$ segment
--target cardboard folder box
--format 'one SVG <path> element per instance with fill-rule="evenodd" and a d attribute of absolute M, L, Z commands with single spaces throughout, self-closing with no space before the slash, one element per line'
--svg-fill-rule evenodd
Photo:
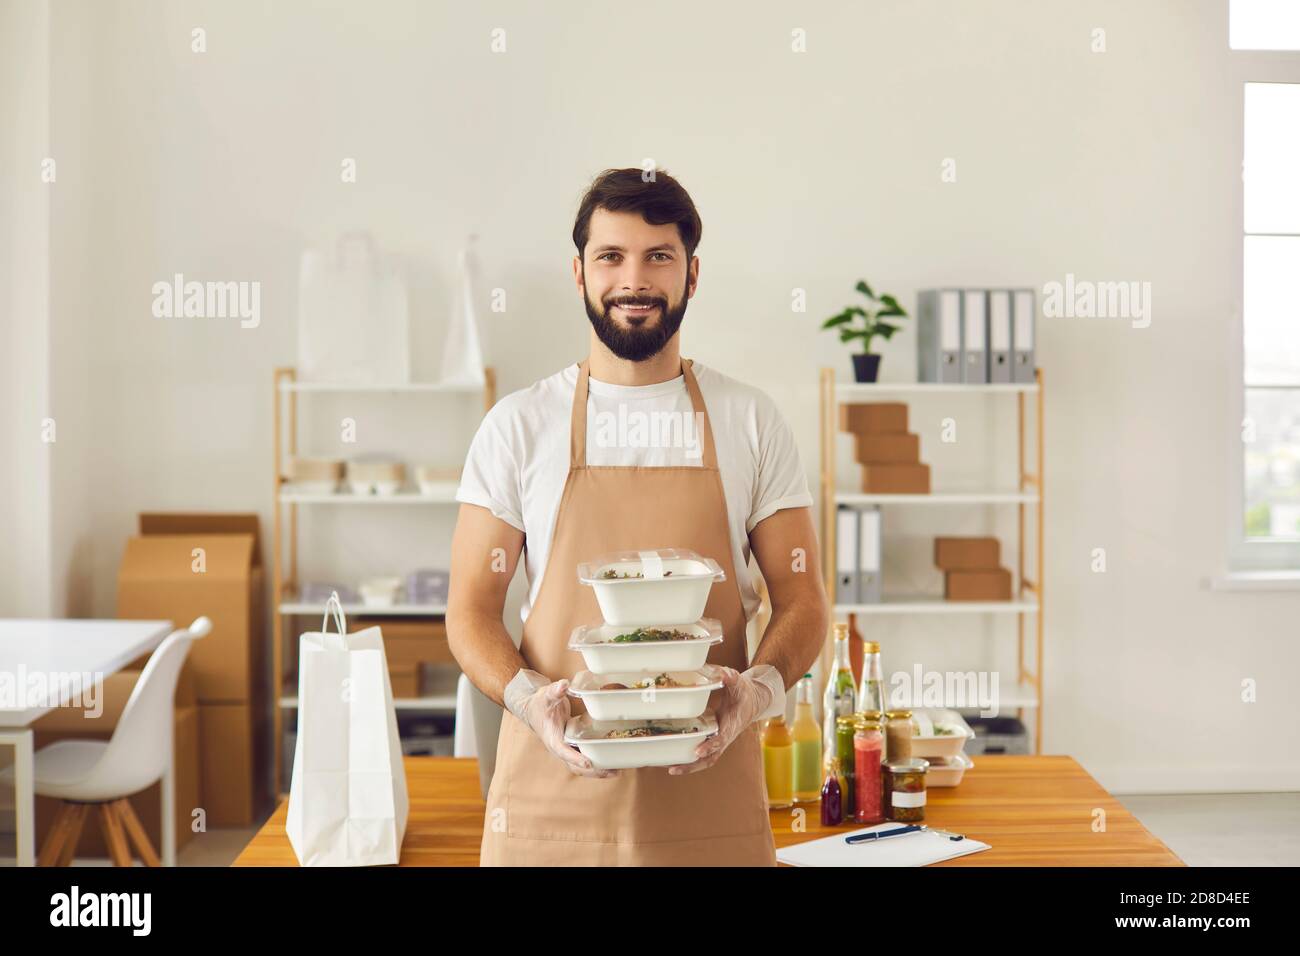
<path fill-rule="evenodd" d="M 389 666 L 427 663 L 438 664 L 456 663 L 449 647 L 445 622 L 440 620 L 396 620 L 392 618 L 358 616 L 349 620 L 349 630 L 354 632 L 377 624 L 381 628 L 386 660 Z"/>
<path fill-rule="evenodd" d="M 108 675 L 100 686 L 102 711 L 98 717 L 87 716 L 81 707 L 56 708 L 33 723 L 34 747 L 38 749 L 63 739 L 87 739 L 107 742 L 111 737 L 140 675 L 139 670 L 124 670 Z M 192 825 L 194 809 L 200 806 L 199 717 L 191 686 L 188 693 L 178 684 L 174 713 L 175 834 L 178 850 L 195 835 Z M 156 853 L 161 854 L 161 782 L 128 797 Z M 97 810 L 93 808 L 84 821 L 76 853 L 77 857 L 108 857 L 108 852 L 103 840 Z M 35 803 L 36 845 L 42 846 L 62 801 L 37 795 Z"/>
<path fill-rule="evenodd" d="M 862 465 L 862 491 L 866 493 L 887 493 L 928 494 L 930 490 L 930 466 L 919 462 L 911 464 L 880 464 Z"/>
<path fill-rule="evenodd" d="M 901 433 L 855 433 L 855 457 L 858 464 L 919 464 L 919 437 L 916 433 L 903 432 Z"/>
<path fill-rule="evenodd" d="M 1000 560 L 1000 541 L 995 537 L 974 537 L 940 536 L 935 538 L 934 549 L 934 563 L 940 570 L 965 570 L 998 569 Z"/>
<path fill-rule="evenodd" d="M 882 403 L 847 403 L 839 405 L 839 427 L 841 431 L 860 433 L 904 433 L 908 431 L 908 406 L 903 402 L 884 402 Z"/>
<path fill-rule="evenodd" d="M 202 788 L 201 799 L 210 826 L 246 826 L 257 821 L 272 799 L 269 773 L 270 716 L 266 709 L 238 703 L 199 703 L 198 707 Z"/>
<path fill-rule="evenodd" d="M 263 692 L 266 645 L 264 637 L 265 585 L 256 514 L 141 513 L 140 534 L 128 540 L 118 577 L 117 617 L 131 619 L 170 619 L 182 628 L 201 615 L 211 618 L 212 632 L 192 647 L 186 665 L 193 673 L 199 702 L 244 702 Z"/>
<path fill-rule="evenodd" d="M 265 581 L 256 514 L 144 513 L 140 517 L 140 534 L 128 540 L 118 580 L 118 617 L 145 619 L 169 618 L 180 627 L 205 614 L 212 622 L 211 632 L 193 645 L 184 668 L 191 674 L 198 705 L 202 796 L 210 826 L 250 825 L 269 796 L 268 764 L 270 691 L 265 630 Z"/>
<path fill-rule="evenodd" d="M 955 570 L 945 572 L 945 596 L 946 600 L 1003 601 L 1011 599 L 1011 577 L 1009 569 Z"/>

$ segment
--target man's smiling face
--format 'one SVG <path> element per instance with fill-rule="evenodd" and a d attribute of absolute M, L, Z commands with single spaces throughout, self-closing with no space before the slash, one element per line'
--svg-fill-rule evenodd
<path fill-rule="evenodd" d="M 651 225 L 636 212 L 612 212 L 600 207 L 591 215 L 589 236 L 581 263 L 584 299 L 587 314 L 601 342 L 622 360 L 643 361 L 659 353 L 679 328 L 697 280 L 698 258 L 688 259 L 676 224 Z"/>

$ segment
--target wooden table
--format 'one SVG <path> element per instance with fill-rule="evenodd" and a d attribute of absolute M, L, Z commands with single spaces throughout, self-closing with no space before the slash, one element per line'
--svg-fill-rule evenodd
<path fill-rule="evenodd" d="M 159 620 L 42 619 L 38 620 L 1 619 L 0 624 L 0 674 L 10 675 L 11 682 L 25 689 L 21 697 L 0 699 L 0 745 L 13 744 L 15 756 L 11 775 L 15 792 L 16 862 L 18 866 L 35 866 L 34 763 L 32 722 L 70 701 L 74 693 L 87 693 L 88 687 L 144 654 L 157 648 L 171 631 L 171 621 Z M 52 694 L 31 696 L 29 679 L 44 674 L 44 685 Z"/>
<path fill-rule="evenodd" d="M 1184 864 L 1069 756 L 978 756 L 958 788 L 929 790 L 927 823 L 989 843 L 992 849 L 934 865 L 941 866 L 1179 866 Z M 410 812 L 400 866 L 477 866 L 485 811 L 475 759 L 440 757 L 406 757 Z M 283 801 L 236 860 L 234 866 L 293 866 L 297 863 L 284 831 L 288 801 Z M 794 831 L 790 809 L 770 812 L 777 847 L 818 838 L 846 828 L 822 828 L 817 804 L 806 805 L 805 832 Z M 1093 832 L 1097 809 L 1105 811 L 1105 832 Z"/>

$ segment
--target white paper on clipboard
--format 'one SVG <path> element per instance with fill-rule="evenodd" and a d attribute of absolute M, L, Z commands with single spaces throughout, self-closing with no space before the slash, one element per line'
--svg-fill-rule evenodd
<path fill-rule="evenodd" d="M 858 844 L 846 844 L 844 838 L 857 834 L 896 828 L 905 824 L 887 822 L 876 826 L 844 831 L 833 836 L 779 848 L 776 853 L 778 862 L 796 866 L 829 867 L 900 867 L 923 866 L 989 849 L 990 845 L 967 838 L 956 842 L 933 831 L 921 831 Z"/>

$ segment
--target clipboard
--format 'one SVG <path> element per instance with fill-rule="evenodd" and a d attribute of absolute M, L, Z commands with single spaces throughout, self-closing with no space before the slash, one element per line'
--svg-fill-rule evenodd
<path fill-rule="evenodd" d="M 990 849 L 990 845 L 968 838 L 956 842 L 934 831 L 921 831 L 858 844 L 846 844 L 845 838 L 857 834 L 897 828 L 900 824 L 892 822 L 841 832 L 836 835 L 778 848 L 776 854 L 778 862 L 796 866 L 827 867 L 897 867 L 924 866 Z"/>

